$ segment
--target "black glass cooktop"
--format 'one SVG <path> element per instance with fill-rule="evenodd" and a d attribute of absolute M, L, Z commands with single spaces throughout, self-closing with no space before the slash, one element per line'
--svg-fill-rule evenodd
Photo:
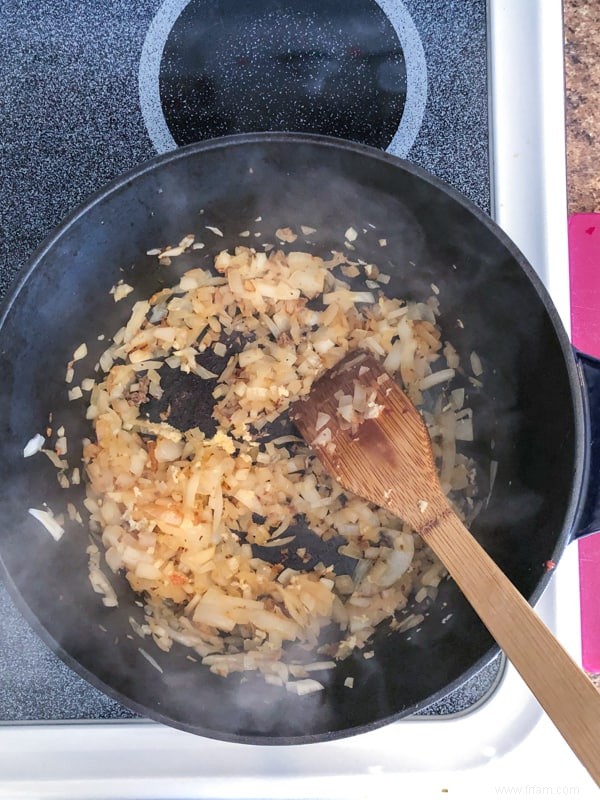
<path fill-rule="evenodd" d="M 279 0 L 215 0 L 192 0 L 178 18 L 167 37 L 159 72 L 160 94 L 166 122 L 178 145 L 206 137 L 248 131 L 289 130 L 330 133 L 385 149 L 389 146 L 401 122 L 406 100 L 407 76 L 404 53 L 394 26 L 375 0 L 290 0 L 284 3 Z"/>
<path fill-rule="evenodd" d="M 412 160 L 457 187 L 484 210 L 489 210 L 487 91 L 486 0 L 210 0 L 105 0 L 5 0 L 0 8 L 0 296 L 4 294 L 41 241 L 73 207 L 108 180 L 152 156 L 191 141 L 237 132 L 272 129 L 318 132 L 363 142 Z M 21 617 L 0 584 L 0 720 L 116 719 L 134 716 L 78 678 L 46 648 Z M 502 670 L 498 659 L 473 680 L 425 713 L 455 713 L 473 706 L 491 690 Z"/>

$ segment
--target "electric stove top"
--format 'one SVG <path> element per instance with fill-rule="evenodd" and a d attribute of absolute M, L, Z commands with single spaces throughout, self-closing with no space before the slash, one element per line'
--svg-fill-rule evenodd
<path fill-rule="evenodd" d="M 38 244 L 74 206 L 113 177 L 152 156 L 197 139 L 252 130 L 301 130 L 340 136 L 373 145 L 417 163 L 456 187 L 499 222 L 538 270 L 568 328 L 569 311 L 562 119 L 562 21 L 559 4 L 539 0 L 262 0 L 86 0 L 6 0 L 0 7 L 0 294 L 4 294 Z M 502 793 L 559 793 L 558 788 L 594 790 L 511 666 L 497 658 L 475 678 L 421 715 L 348 740 L 282 749 L 215 742 L 141 720 L 88 685 L 55 658 L 25 623 L 0 584 L 0 797 L 122 798 L 195 797 L 311 798 L 398 797 L 399 787 L 414 799 L 458 791 L 458 796 L 494 797 Z M 579 658 L 578 578 L 576 554 L 569 548 L 537 610 L 575 656 Z"/>

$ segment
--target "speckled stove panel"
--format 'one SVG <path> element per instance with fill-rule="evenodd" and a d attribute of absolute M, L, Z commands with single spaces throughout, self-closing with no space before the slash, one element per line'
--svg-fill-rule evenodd
<path fill-rule="evenodd" d="M 0 296 L 4 295 L 39 243 L 74 206 L 113 177 L 178 142 L 255 127 L 312 130 L 364 141 L 407 157 L 451 183 L 487 211 L 489 206 L 485 0 L 352 0 L 343 4 L 333 1 L 191 0 L 85 2 L 81 0 L 5 0 L 0 9 Z M 0 585 L 0 720 L 97 719 L 128 718 L 130 713 L 89 686 L 60 662 L 31 630 Z M 471 682 L 430 710 L 446 714 L 468 708 L 492 687 L 502 667 L 498 659 Z M 205 82 L 178 79 L 177 65 L 185 64 L 190 32 L 199 31 L 207 47 L 195 56 L 195 69 Z M 219 20 L 219 9 L 234 9 L 245 21 L 241 32 Z M 233 42 L 237 50 L 227 63 L 210 60 Z M 250 45 L 253 37 L 269 50 L 260 55 Z M 248 88 L 235 100 L 242 72 Z M 280 35 L 275 37 L 268 20 L 279 19 Z M 164 51 L 154 47 L 152 37 L 163 37 Z M 209 19 L 218 36 L 203 29 Z"/>
<path fill-rule="evenodd" d="M 161 98 L 167 124 L 178 145 L 213 136 L 257 130 L 286 130 L 332 132 L 346 139 L 368 142 L 385 150 L 401 121 L 406 95 L 406 67 L 400 42 L 388 18 L 374 0 L 348 0 L 342 4 L 334 0 L 261 0 L 191 0 L 173 27 L 164 48 L 159 79 Z"/>

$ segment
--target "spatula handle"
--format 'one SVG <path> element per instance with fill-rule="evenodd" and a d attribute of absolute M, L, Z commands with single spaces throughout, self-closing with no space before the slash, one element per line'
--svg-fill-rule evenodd
<path fill-rule="evenodd" d="M 600 786 L 600 693 L 569 655 L 519 592 L 464 526 L 455 513 L 443 514 L 423 531 L 424 538 L 446 567 L 494 638 L 518 671 L 550 718 L 596 782 Z"/>

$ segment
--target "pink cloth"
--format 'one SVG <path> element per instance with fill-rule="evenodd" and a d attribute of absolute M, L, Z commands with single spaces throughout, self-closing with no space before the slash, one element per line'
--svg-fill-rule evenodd
<path fill-rule="evenodd" d="M 600 358 L 600 214 L 577 214 L 569 218 L 569 243 L 572 341 L 575 346 L 587 354 Z M 600 534 L 589 536 L 579 541 L 580 593 L 582 632 L 582 665 L 588 672 L 600 672 Z"/>

